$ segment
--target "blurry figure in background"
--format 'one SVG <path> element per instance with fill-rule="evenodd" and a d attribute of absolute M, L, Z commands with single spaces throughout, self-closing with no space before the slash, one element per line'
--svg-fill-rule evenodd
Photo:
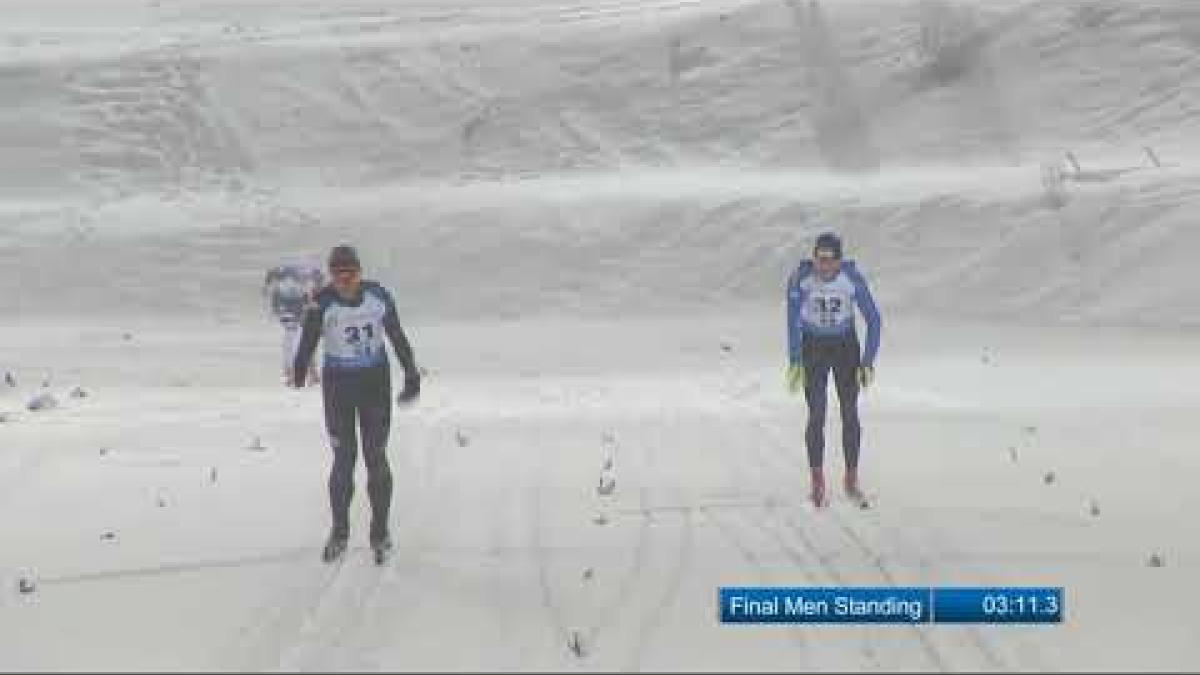
<path fill-rule="evenodd" d="M 269 303 L 270 311 L 280 323 L 283 329 L 282 344 L 282 376 L 285 383 L 293 381 L 292 370 L 301 331 L 301 323 L 306 307 L 313 302 L 317 293 L 326 282 L 320 266 L 306 263 L 284 263 L 268 270 L 264 281 L 263 292 Z M 319 366 L 314 360 L 308 374 L 308 384 L 319 383 Z"/>

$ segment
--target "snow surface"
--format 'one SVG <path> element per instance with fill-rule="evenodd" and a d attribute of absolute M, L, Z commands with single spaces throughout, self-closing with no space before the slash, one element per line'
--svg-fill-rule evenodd
<path fill-rule="evenodd" d="M 0 370 L 15 377 L 0 397 L 0 670 L 1193 670 L 1200 664 L 1195 415 L 1200 408 L 1195 206 L 1200 202 L 1200 5 L 1189 0 L 950 3 L 903 0 L 549 0 L 273 3 L 183 0 L 7 0 L 0 9 L 0 314 Z M 341 568 L 321 565 L 317 551 L 328 526 L 324 481 L 329 462 L 317 392 L 279 386 L 277 327 L 266 318 L 259 286 L 268 265 L 346 241 L 360 245 L 369 273 L 391 286 L 427 377 L 421 402 L 393 418 L 395 560 L 380 570 L 367 560 L 363 483 L 355 499 L 355 547 Z M 864 395 L 864 479 L 878 506 L 863 512 L 839 501 L 819 512 L 804 503 L 803 404 L 783 389 L 782 281 L 818 231 L 839 229 L 872 282 L 886 321 L 877 385 Z M 1068 621 L 1059 627 L 721 627 L 715 620 L 718 585 L 1065 585 Z M 840 480 L 839 433 L 830 425 L 831 478 Z M 58 405 L 31 411 L 26 404 L 48 391 Z M 610 459 L 615 492 L 595 490 Z"/>

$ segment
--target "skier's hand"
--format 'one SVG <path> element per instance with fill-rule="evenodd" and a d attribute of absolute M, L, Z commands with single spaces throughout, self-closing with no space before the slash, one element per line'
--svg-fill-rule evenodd
<path fill-rule="evenodd" d="M 420 376 L 413 377 L 405 377 L 404 386 L 397 398 L 397 405 L 403 405 L 410 404 L 418 399 L 420 394 Z"/>
<path fill-rule="evenodd" d="M 875 371 L 873 366 L 868 365 L 866 366 L 859 366 L 856 370 L 856 375 L 859 386 L 864 389 L 868 388 L 873 383 L 875 375 Z"/>
<path fill-rule="evenodd" d="M 806 371 L 802 364 L 796 363 L 791 363 L 786 374 L 786 382 L 788 389 L 791 394 L 795 394 L 803 390 L 806 385 Z"/>

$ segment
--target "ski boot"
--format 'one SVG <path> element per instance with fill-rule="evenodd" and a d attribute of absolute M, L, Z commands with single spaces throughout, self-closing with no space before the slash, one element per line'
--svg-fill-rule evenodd
<path fill-rule="evenodd" d="M 385 532 L 381 534 L 372 534 L 370 544 L 376 565 L 381 565 L 385 564 L 393 548 L 393 543 L 389 533 Z"/>
<path fill-rule="evenodd" d="M 811 486 L 810 499 L 815 507 L 821 507 L 825 505 L 825 484 L 823 468 L 819 467 L 810 468 L 810 480 Z"/>
<path fill-rule="evenodd" d="M 858 482 L 856 471 L 849 471 L 848 469 L 844 479 L 844 487 L 846 496 L 857 506 L 862 509 L 866 509 L 870 507 L 869 500 L 863 492 Z"/>
<path fill-rule="evenodd" d="M 330 534 L 322 552 L 322 561 L 326 563 L 331 563 L 341 558 L 347 548 L 348 537 L 346 533 L 335 531 Z"/>

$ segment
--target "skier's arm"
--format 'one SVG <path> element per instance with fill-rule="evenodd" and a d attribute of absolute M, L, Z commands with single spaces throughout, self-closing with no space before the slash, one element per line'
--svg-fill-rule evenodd
<path fill-rule="evenodd" d="M 418 372 L 412 347 L 406 335 L 394 314 L 390 313 L 385 315 L 384 324 L 387 334 L 399 361 L 405 372 L 405 379 L 419 378 Z"/>
<path fill-rule="evenodd" d="M 265 279 L 261 290 L 264 302 L 269 312 L 273 312 L 275 308 L 272 293 L 272 284 L 276 277 L 276 271 L 273 267 L 266 272 Z"/>
<path fill-rule="evenodd" d="M 384 290 L 386 309 L 383 319 L 384 328 L 405 374 L 403 391 L 401 395 L 401 400 L 409 400 L 416 397 L 420 389 L 420 373 L 415 361 L 413 349 L 403 329 L 400 324 L 394 302 L 389 294 Z"/>
<path fill-rule="evenodd" d="M 314 266 L 310 271 L 309 280 L 308 278 L 309 285 L 307 294 L 312 298 L 315 298 L 317 294 L 325 285 L 324 276 L 320 269 Z"/>
<path fill-rule="evenodd" d="M 786 303 L 788 349 L 789 361 L 792 365 L 800 363 L 804 336 L 800 323 L 801 309 L 805 301 L 806 292 L 800 285 L 803 272 L 803 267 L 793 272 L 788 281 Z"/>
<path fill-rule="evenodd" d="M 859 273 L 855 279 L 856 290 L 855 295 L 855 301 L 867 324 L 867 331 L 866 342 L 862 362 L 864 366 L 873 367 L 880 345 L 881 323 L 881 317 L 865 279 Z"/>
<path fill-rule="evenodd" d="M 322 312 L 320 306 L 315 303 L 309 303 L 303 315 L 301 336 L 296 351 L 292 374 L 292 385 L 298 388 L 304 387 L 307 375 L 322 329 Z"/>

